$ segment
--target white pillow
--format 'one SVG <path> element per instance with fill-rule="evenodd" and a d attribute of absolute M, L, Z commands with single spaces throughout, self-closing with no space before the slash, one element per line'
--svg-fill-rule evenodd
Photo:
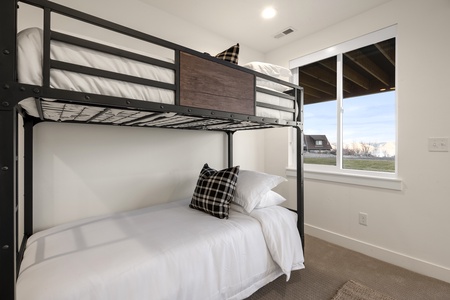
<path fill-rule="evenodd" d="M 264 195 L 262 199 L 255 208 L 256 209 L 264 208 L 281 204 L 282 203 L 287 200 L 284 197 L 277 193 L 271 190 Z M 230 205 L 230 209 L 236 211 L 240 213 L 248 214 L 242 206 L 232 202 Z"/>
<path fill-rule="evenodd" d="M 240 213 L 247 214 L 247 213 L 242 206 L 239 205 L 233 202 L 231 202 L 230 205 L 230 210 L 233 210 Z"/>
<path fill-rule="evenodd" d="M 271 206 L 278 205 L 282 203 L 287 200 L 284 197 L 277 193 L 271 190 L 265 194 L 259 203 L 255 208 L 263 208 Z"/>
<path fill-rule="evenodd" d="M 266 194 L 272 189 L 278 185 L 282 182 L 286 181 L 286 179 L 280 176 L 260 172 L 245 170 L 240 170 L 238 178 L 234 197 L 233 201 L 243 207 L 246 212 L 249 213 L 255 208 Z"/>
<path fill-rule="evenodd" d="M 269 63 L 257 62 L 252 62 L 242 65 L 245 67 L 264 74 L 277 78 L 288 81 L 292 73 L 289 69 L 281 66 L 275 65 Z"/>
<path fill-rule="evenodd" d="M 267 63 L 259 62 L 252 62 L 242 65 L 245 67 L 263 74 L 268 75 L 281 80 L 289 82 L 292 75 L 292 72 L 288 69 L 280 66 Z M 271 89 L 276 90 L 274 91 L 284 92 L 292 88 L 288 87 L 290 86 L 286 86 L 264 79 L 260 78 L 256 78 L 256 85 L 260 87 Z"/>
<path fill-rule="evenodd" d="M 280 92 L 284 92 L 289 90 L 292 89 L 291 87 L 280 84 L 275 82 L 269 81 L 264 79 L 256 78 L 256 84 L 259 88 L 260 87 L 273 90 Z"/>

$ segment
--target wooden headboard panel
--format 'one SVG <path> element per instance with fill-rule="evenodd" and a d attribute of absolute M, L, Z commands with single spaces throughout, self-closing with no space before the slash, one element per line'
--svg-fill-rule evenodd
<path fill-rule="evenodd" d="M 180 56 L 180 105 L 206 109 L 210 109 L 249 115 L 255 115 L 255 76 L 251 74 L 199 57 L 181 51 Z"/>

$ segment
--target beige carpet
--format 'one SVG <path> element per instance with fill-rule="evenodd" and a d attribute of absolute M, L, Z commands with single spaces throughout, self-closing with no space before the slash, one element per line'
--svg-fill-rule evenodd
<path fill-rule="evenodd" d="M 349 280 L 338 290 L 336 294 L 331 300 L 395 300 L 395 299 L 385 295 L 368 287 L 357 282 L 352 280 Z"/>
<path fill-rule="evenodd" d="M 450 300 L 450 283 L 445 282 L 418 274 L 392 265 L 307 235 L 305 246 L 305 269 L 292 272 L 290 280 L 286 283 L 286 277 L 282 276 L 262 288 L 249 297 L 248 300 L 330 300 L 347 281 L 354 280 L 363 285 L 398 300 Z"/>

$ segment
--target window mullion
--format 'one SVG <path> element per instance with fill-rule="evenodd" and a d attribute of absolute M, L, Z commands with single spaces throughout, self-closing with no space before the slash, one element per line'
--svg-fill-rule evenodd
<path fill-rule="evenodd" d="M 343 160 L 342 156 L 343 150 L 343 112 L 344 114 L 343 107 L 343 55 L 339 53 L 336 57 L 336 83 L 337 121 L 337 129 L 336 162 L 336 166 L 338 169 L 342 169 L 342 164 Z"/>

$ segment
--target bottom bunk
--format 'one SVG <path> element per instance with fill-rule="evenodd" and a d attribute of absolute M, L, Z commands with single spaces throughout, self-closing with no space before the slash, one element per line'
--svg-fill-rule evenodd
<path fill-rule="evenodd" d="M 246 298 L 263 286 L 284 274 L 289 279 L 291 271 L 304 268 L 302 246 L 297 226 L 297 214 L 278 205 L 282 200 L 270 189 L 284 180 L 280 177 L 244 170 L 239 175 L 239 168 L 234 182 L 236 190 L 229 192 L 235 197 L 231 203 L 210 202 L 209 197 L 217 198 L 217 194 L 211 195 L 208 185 L 214 185 L 216 179 L 223 180 L 224 174 L 217 173 L 205 165 L 201 173 L 192 199 L 186 199 L 121 213 L 84 219 L 53 227 L 34 234 L 28 240 L 17 282 L 17 300 L 78 299 L 241 299 Z M 206 187 L 209 196 L 205 198 L 196 194 Z M 224 211 L 226 215 L 212 216 L 217 209 Z M 212 182 L 209 176 L 218 174 Z"/>

